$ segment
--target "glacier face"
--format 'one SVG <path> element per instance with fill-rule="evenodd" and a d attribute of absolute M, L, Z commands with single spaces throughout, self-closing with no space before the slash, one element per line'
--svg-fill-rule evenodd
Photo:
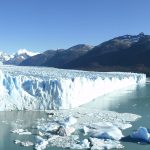
<path fill-rule="evenodd" d="M 76 107 L 86 103 L 92 100 L 97 97 L 111 92 L 131 85 L 135 85 L 141 83 L 145 83 L 146 79 L 146 74 L 126 73 L 118 73 L 114 72 L 108 73 L 103 73 L 82 71 L 57 69 L 53 68 L 37 67 L 28 67 L 8 66 L 2 65 L 0 68 L 0 111 L 7 110 L 25 110 L 23 109 L 32 110 L 57 109 L 67 109 Z"/>

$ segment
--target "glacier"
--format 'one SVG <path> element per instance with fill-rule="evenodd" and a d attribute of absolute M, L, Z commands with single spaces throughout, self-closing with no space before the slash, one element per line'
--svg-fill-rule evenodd
<path fill-rule="evenodd" d="M 93 72 L 73 70 L 68 70 L 52 68 L 40 67 L 25 67 L 1 65 L 0 68 L 0 111 L 11 110 L 38 110 L 61 109 L 68 109 L 77 107 L 86 103 L 98 97 L 123 88 L 133 85 L 142 84 L 146 82 L 146 75 L 144 74 L 131 73 L 115 72 Z"/>

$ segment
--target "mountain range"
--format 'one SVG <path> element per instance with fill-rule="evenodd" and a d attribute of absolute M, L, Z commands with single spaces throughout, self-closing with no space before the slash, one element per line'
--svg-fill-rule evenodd
<path fill-rule="evenodd" d="M 76 45 L 67 49 L 49 50 L 46 51 L 42 53 L 32 55 L 32 56 L 26 53 L 20 54 L 16 54 L 12 57 L 12 56 L 7 57 L 4 59 L 1 58 L 1 52 L 0 55 L 0 60 L 2 60 L 4 64 L 11 64 L 23 66 L 42 66 L 62 68 L 69 69 L 80 69 L 84 70 L 103 71 L 126 71 L 143 72 L 148 74 L 146 75 L 150 75 L 150 60 L 149 62 L 150 54 L 150 35 L 146 35 L 143 33 L 141 33 L 137 35 L 125 35 L 117 37 L 114 38 L 104 42 L 96 46 L 94 46 L 83 44 Z M 7 58 L 11 57 L 10 59 Z"/>
<path fill-rule="evenodd" d="M 93 46 L 82 44 L 78 44 L 80 45 L 76 45 L 65 50 L 66 49 L 50 50 L 49 50 L 45 52 L 35 56 L 31 57 L 28 59 L 27 59 L 21 63 L 19 64 L 23 66 L 25 65 L 26 66 L 32 66 L 30 65 L 37 66 L 41 66 L 54 67 L 61 68 L 65 65 L 74 60 L 75 60 L 89 51 L 93 48 Z"/>
<path fill-rule="evenodd" d="M 39 54 L 37 53 L 36 53 L 29 51 L 25 49 L 19 49 L 21 50 L 17 50 L 19 51 L 15 53 L 10 55 L 11 54 L 3 53 L 5 52 L 0 52 L 0 62 L 7 65 L 18 65 L 23 61 L 29 58 L 30 57 L 34 57 L 32 56 Z"/>

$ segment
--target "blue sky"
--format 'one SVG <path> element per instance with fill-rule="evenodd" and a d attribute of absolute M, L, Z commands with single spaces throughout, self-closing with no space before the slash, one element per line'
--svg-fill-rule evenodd
<path fill-rule="evenodd" d="M 150 34 L 150 10 L 149 8 L 150 4 L 150 0 L 0 0 L 0 50 L 11 53 L 21 48 L 25 48 L 31 50 L 41 52 L 50 49 L 64 48 L 68 48 L 74 45 L 79 44 L 85 43 L 86 44 L 97 45 L 104 41 L 120 35 L 129 34 L 138 34 L 139 32 L 143 32 L 146 34 Z"/>

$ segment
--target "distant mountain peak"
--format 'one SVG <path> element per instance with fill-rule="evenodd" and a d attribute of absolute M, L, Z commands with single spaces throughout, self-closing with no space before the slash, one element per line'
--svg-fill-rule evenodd
<path fill-rule="evenodd" d="M 19 49 L 17 53 L 15 54 L 18 55 L 24 55 L 25 54 L 29 56 L 33 56 L 38 54 L 40 53 L 30 51 L 25 49 Z"/>
<path fill-rule="evenodd" d="M 12 56 L 8 54 L 1 51 L 0 52 L 0 62 L 8 61 L 11 57 Z"/>
<path fill-rule="evenodd" d="M 73 51 L 76 50 L 89 50 L 93 48 L 94 46 L 89 45 L 85 44 L 79 44 L 74 46 L 73 46 L 68 49 L 69 50 Z"/>
<path fill-rule="evenodd" d="M 142 32 L 136 35 L 129 35 L 129 34 L 117 37 L 116 37 L 113 39 L 111 40 L 115 41 L 116 41 L 116 40 L 121 42 L 122 43 L 128 43 L 129 45 L 139 42 L 139 40 L 143 39 L 143 38 L 148 36 L 146 35 Z"/>
<path fill-rule="evenodd" d="M 19 49 L 16 53 L 12 55 L 12 56 L 9 60 L 5 61 L 4 60 L 4 64 L 18 65 L 23 61 L 28 58 L 36 55 L 40 53 L 38 53 L 32 52 L 25 49 Z"/>
<path fill-rule="evenodd" d="M 145 36 L 144 32 L 140 32 L 142 33 L 139 33 L 140 38 L 141 37 Z"/>

